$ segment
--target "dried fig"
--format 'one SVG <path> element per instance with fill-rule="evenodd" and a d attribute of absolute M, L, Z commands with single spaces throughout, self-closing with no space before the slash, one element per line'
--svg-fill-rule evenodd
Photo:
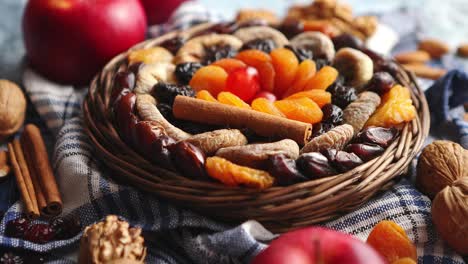
<path fill-rule="evenodd" d="M 205 154 L 210 155 L 214 154 L 218 150 L 222 148 L 238 146 L 246 145 L 248 142 L 246 137 L 239 130 L 235 129 L 221 129 L 213 131 L 195 135 L 185 140 L 185 141 L 190 143 L 200 148 Z"/>

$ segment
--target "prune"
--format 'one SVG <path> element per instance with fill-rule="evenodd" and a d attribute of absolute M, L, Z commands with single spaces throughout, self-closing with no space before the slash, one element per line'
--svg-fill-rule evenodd
<path fill-rule="evenodd" d="M 275 176 L 276 182 L 280 185 L 285 186 L 305 181 L 308 179 L 298 170 L 295 160 L 289 159 L 285 155 L 281 154 L 282 155 L 276 155 L 270 156 L 268 160 L 269 172 L 274 178 Z"/>
<path fill-rule="evenodd" d="M 388 92 L 395 84 L 395 80 L 392 75 L 391 75 L 387 72 L 375 72 L 372 78 L 367 85 L 367 90 L 375 92 L 379 94 L 380 95 L 382 95 Z"/>
<path fill-rule="evenodd" d="M 347 146 L 346 150 L 355 154 L 364 161 L 368 161 L 378 156 L 386 150 L 380 146 L 374 144 L 356 143 L 355 144 L 351 144 Z"/>
<path fill-rule="evenodd" d="M 190 143 L 183 141 L 168 146 L 174 164 L 177 164 L 177 169 L 184 175 L 190 178 L 195 179 L 207 179 L 207 177 L 204 166 L 206 157 L 204 153 L 197 147 Z"/>
<path fill-rule="evenodd" d="M 343 151 L 337 151 L 332 162 L 335 168 L 336 168 L 341 172 L 346 172 L 362 164 L 363 164 L 363 162 L 356 154 Z"/>
<path fill-rule="evenodd" d="M 157 165 L 163 168 L 174 171 L 176 170 L 172 161 L 171 153 L 168 148 L 168 146 L 175 144 L 176 142 L 173 138 L 166 135 L 163 135 L 156 139 L 154 143 L 151 146 L 152 150 L 151 151 L 151 160 Z"/>
<path fill-rule="evenodd" d="M 172 105 L 175 99 L 175 97 L 179 95 L 191 97 L 195 97 L 195 92 L 190 86 L 182 85 L 178 85 L 159 82 L 153 87 L 154 94 L 158 102 L 166 103 L 167 104 Z"/>
<path fill-rule="evenodd" d="M 326 59 L 322 58 L 317 58 L 314 60 L 316 65 L 316 70 L 318 71 L 324 67 L 325 66 L 326 66 L 330 65 L 330 61 Z"/>
<path fill-rule="evenodd" d="M 322 122 L 325 123 L 332 124 L 336 126 L 342 124 L 343 118 L 343 112 L 341 108 L 335 105 L 331 104 L 327 104 L 322 107 L 323 117 Z"/>
<path fill-rule="evenodd" d="M 276 46 L 275 42 L 271 39 L 255 39 L 245 43 L 244 43 L 241 49 L 241 50 L 245 50 L 254 49 L 262 51 L 266 53 L 270 53 L 272 50 L 276 48 Z"/>
<path fill-rule="evenodd" d="M 398 133 L 397 129 L 393 127 L 389 128 L 377 127 L 368 127 L 361 131 L 357 136 L 360 141 L 364 143 L 376 144 L 384 148 L 388 147 L 393 141 L 396 137 Z"/>
<path fill-rule="evenodd" d="M 24 235 L 24 239 L 32 242 L 35 243 L 41 244 L 49 242 L 54 238 L 55 234 L 54 230 L 47 224 L 35 224 L 30 226 Z"/>
<path fill-rule="evenodd" d="M 50 223 L 50 227 L 53 229 L 55 234 L 54 239 L 59 240 L 69 239 L 75 236 L 79 233 L 80 233 L 82 228 L 79 219 L 76 217 L 72 217 L 68 218 L 57 218 L 53 219 Z"/>
<path fill-rule="evenodd" d="M 180 48 L 184 45 L 185 41 L 184 37 L 178 36 L 167 40 L 163 42 L 158 46 L 160 46 L 167 49 L 168 50 L 173 54 L 176 54 Z"/>
<path fill-rule="evenodd" d="M 298 167 L 306 176 L 312 179 L 316 179 L 334 175 L 336 174 L 336 170 L 332 167 L 330 163 L 326 157 L 320 153 L 316 152 L 313 152 L 300 155 L 296 162 Z"/>
<path fill-rule="evenodd" d="M 356 90 L 352 87 L 345 86 L 338 82 L 333 83 L 330 87 L 326 90 L 332 94 L 332 103 L 336 105 L 342 109 L 345 109 L 349 104 L 357 99 Z"/>
<path fill-rule="evenodd" d="M 180 120 L 176 119 L 172 123 L 177 127 L 183 130 L 188 133 L 193 134 L 198 134 L 207 132 L 222 128 L 219 126 L 210 125 L 198 123 L 184 120 Z"/>
<path fill-rule="evenodd" d="M 353 35 L 348 33 L 344 33 L 332 38 L 332 42 L 333 42 L 335 50 L 337 51 L 342 48 L 347 47 L 355 49 L 360 49 L 363 47 L 363 43 L 360 39 Z"/>
<path fill-rule="evenodd" d="M 204 64 L 208 65 L 212 63 L 221 59 L 226 58 L 234 57 L 237 53 L 237 51 L 233 49 L 230 45 L 213 45 L 205 48 L 206 54 L 204 58 Z"/>
<path fill-rule="evenodd" d="M 171 123 L 174 123 L 175 119 L 174 115 L 173 117 L 172 107 L 171 105 L 163 103 L 159 103 L 158 102 L 157 107 L 159 111 L 163 116 L 165 119 Z"/>
<path fill-rule="evenodd" d="M 178 81 L 183 84 L 188 84 L 192 78 L 196 71 L 197 71 L 204 66 L 203 65 L 199 63 L 195 62 L 189 62 L 185 63 L 182 63 L 177 65 L 175 70 L 175 74 Z"/>
<path fill-rule="evenodd" d="M 27 230 L 28 230 L 30 223 L 30 221 L 25 217 L 20 217 L 13 220 L 8 221 L 6 225 L 5 231 L 5 235 L 9 237 L 11 237 L 22 238 Z"/>
<path fill-rule="evenodd" d="M 279 25 L 278 30 L 284 34 L 288 39 L 290 39 L 304 31 L 304 24 L 302 21 L 294 19 L 286 19 Z"/>
<path fill-rule="evenodd" d="M 329 123 L 318 123 L 313 125 L 312 133 L 312 137 L 316 137 L 321 135 L 327 132 L 333 128 L 334 128 L 334 125 Z"/>
<path fill-rule="evenodd" d="M 296 56 L 299 62 L 300 63 L 305 60 L 310 59 L 308 60 L 313 60 L 313 52 L 310 50 L 309 49 L 297 48 L 290 45 L 287 45 L 284 47 L 292 51 Z"/>

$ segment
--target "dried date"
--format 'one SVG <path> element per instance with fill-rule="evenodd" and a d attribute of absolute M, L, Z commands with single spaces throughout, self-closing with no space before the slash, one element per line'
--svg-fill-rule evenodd
<path fill-rule="evenodd" d="M 330 163 L 326 157 L 320 153 L 316 152 L 311 152 L 313 153 L 308 153 L 300 155 L 296 162 L 301 171 L 308 177 L 312 179 L 316 179 L 325 177 L 337 174 L 336 170 L 332 167 Z"/>
<path fill-rule="evenodd" d="M 274 178 L 275 176 L 276 181 L 279 185 L 286 186 L 301 182 L 308 180 L 298 169 L 295 160 L 289 158 L 284 155 L 280 154 L 281 155 L 274 155 L 269 157 L 268 162 L 269 172 Z"/>
<path fill-rule="evenodd" d="M 165 135 L 165 131 L 163 127 L 159 123 L 155 121 L 139 121 L 135 126 L 135 137 L 133 141 L 136 143 L 136 148 L 138 152 L 145 156 L 145 158 L 150 159 L 151 157 L 152 145 L 157 139 L 163 135 Z"/>
<path fill-rule="evenodd" d="M 386 150 L 380 146 L 372 144 L 356 143 L 355 144 L 351 144 L 347 146 L 346 150 L 349 152 L 356 154 L 359 158 L 366 162 L 373 159 L 381 154 Z"/>
<path fill-rule="evenodd" d="M 181 141 L 168 147 L 171 154 L 173 163 L 177 165 L 177 169 L 184 175 L 190 178 L 195 179 L 207 179 L 207 178 L 204 166 L 206 157 L 204 153 L 197 147 L 185 141 Z"/>
<path fill-rule="evenodd" d="M 176 142 L 172 137 L 165 135 L 163 135 L 159 137 L 152 143 L 151 148 L 150 157 L 152 162 L 161 167 L 170 170 L 175 171 L 175 167 L 172 161 L 172 156 L 170 151 L 168 147 L 175 144 Z"/>
<path fill-rule="evenodd" d="M 395 127 L 390 128 L 376 127 L 368 127 L 361 131 L 358 135 L 358 139 L 360 142 L 374 144 L 378 145 L 384 148 L 388 147 L 398 135 L 398 131 Z"/>
<path fill-rule="evenodd" d="M 337 151 L 334 157 L 333 163 L 334 167 L 338 169 L 338 171 L 342 172 L 346 172 L 353 169 L 358 166 L 362 164 L 363 164 L 363 162 L 356 154 L 343 151 Z"/>

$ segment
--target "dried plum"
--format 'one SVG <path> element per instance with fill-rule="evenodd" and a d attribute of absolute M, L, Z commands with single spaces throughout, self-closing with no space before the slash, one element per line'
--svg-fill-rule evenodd
<path fill-rule="evenodd" d="M 332 94 L 332 103 L 336 105 L 342 109 L 346 108 L 349 104 L 357 99 L 356 90 L 352 87 L 346 86 L 340 83 L 340 82 L 336 82 L 330 86 L 330 87 L 326 90 Z"/>
<path fill-rule="evenodd" d="M 179 95 L 191 97 L 195 97 L 195 91 L 189 86 L 171 84 L 159 82 L 155 85 L 153 89 L 155 97 L 157 98 L 158 102 L 166 103 L 167 104 L 172 105 L 175 99 L 175 97 Z"/>
<path fill-rule="evenodd" d="M 355 154 L 364 161 L 368 161 L 378 156 L 382 153 L 383 153 L 385 149 L 380 146 L 374 144 L 356 143 L 348 145 L 346 149 L 347 151 Z"/>
<path fill-rule="evenodd" d="M 316 179 L 334 175 L 336 174 L 336 170 L 332 167 L 330 163 L 326 157 L 320 153 L 316 152 L 310 152 L 312 153 L 307 153 L 300 155 L 296 162 L 301 171 L 308 177 L 312 179 Z"/>
<path fill-rule="evenodd" d="M 279 25 L 278 30 L 284 34 L 288 39 L 290 39 L 304 31 L 304 24 L 302 21 L 295 19 L 286 19 Z"/>
<path fill-rule="evenodd" d="M 312 137 L 316 137 L 321 135 L 327 132 L 336 126 L 332 125 L 334 124 L 326 123 L 317 123 L 319 124 L 314 124 L 313 127 L 312 133 Z"/>
<path fill-rule="evenodd" d="M 241 49 L 241 50 L 245 50 L 254 49 L 262 51 L 266 53 L 270 53 L 272 50 L 276 48 L 276 46 L 275 42 L 271 39 L 255 39 L 245 43 L 244 43 Z"/>
<path fill-rule="evenodd" d="M 368 127 L 361 131 L 357 136 L 359 141 L 365 143 L 375 144 L 380 146 L 384 148 L 388 147 L 393 141 L 396 137 L 398 133 L 397 129 L 393 127 L 392 128 L 374 127 Z"/>
<path fill-rule="evenodd" d="M 220 60 L 224 58 L 229 58 L 234 57 L 237 53 L 237 51 L 230 46 L 228 45 L 213 45 L 205 48 L 206 54 L 204 60 L 204 64 L 208 65 L 211 64 L 216 61 Z"/>
<path fill-rule="evenodd" d="M 377 94 L 382 95 L 388 92 L 395 84 L 395 80 L 392 75 L 387 72 L 375 72 L 372 78 L 367 85 L 366 89 L 370 91 L 376 92 Z"/>
<path fill-rule="evenodd" d="M 343 118 L 343 112 L 341 108 L 335 105 L 331 104 L 327 104 L 322 107 L 323 117 L 322 122 L 325 123 L 332 124 L 336 126 L 342 124 Z"/>
<path fill-rule="evenodd" d="M 185 63 L 182 63 L 177 65 L 175 69 L 175 74 L 178 81 L 183 84 L 188 84 L 192 78 L 196 71 L 197 71 L 204 66 L 203 65 L 199 63 L 195 62 L 189 62 Z"/>
<path fill-rule="evenodd" d="M 333 42 L 335 50 L 337 51 L 342 48 L 347 47 L 355 49 L 360 49 L 363 47 L 363 43 L 360 39 L 353 35 L 348 33 L 344 33 L 332 38 L 332 42 Z"/>
<path fill-rule="evenodd" d="M 328 60 L 323 58 L 318 58 L 314 60 L 316 65 L 316 69 L 317 71 L 324 67 L 325 66 L 327 66 L 331 64 L 332 63 Z"/>
<path fill-rule="evenodd" d="M 172 106 L 167 104 L 161 103 L 157 104 L 158 111 L 163 115 L 163 116 L 165 119 L 171 123 L 173 123 L 173 122 L 175 119 L 173 115 L 172 108 Z"/>
<path fill-rule="evenodd" d="M 274 155 L 269 157 L 268 161 L 269 173 L 276 178 L 276 182 L 280 185 L 285 186 L 305 181 L 308 179 L 298 170 L 295 160 L 287 158 L 285 155 L 281 154 L 279 155 Z"/>
<path fill-rule="evenodd" d="M 313 54 L 312 50 L 301 48 L 294 47 L 290 45 L 287 45 L 284 47 L 292 51 L 296 56 L 299 62 L 301 62 L 308 59 L 311 60 L 313 60 Z"/>
<path fill-rule="evenodd" d="M 176 54 L 180 48 L 184 45 L 185 41 L 185 40 L 183 37 L 179 36 L 172 38 L 165 41 L 160 44 L 161 47 L 165 48 L 171 52 L 172 54 Z"/>

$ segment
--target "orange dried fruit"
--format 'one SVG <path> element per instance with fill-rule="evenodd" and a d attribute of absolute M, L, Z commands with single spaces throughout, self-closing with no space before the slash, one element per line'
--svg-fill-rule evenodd
<path fill-rule="evenodd" d="M 312 99 L 314 102 L 318 104 L 320 108 L 327 104 L 331 103 L 332 99 L 331 93 L 328 92 L 324 90 L 314 89 L 310 90 L 308 90 L 296 93 L 286 98 L 286 100 L 291 99 L 295 99 L 305 97 Z"/>
<path fill-rule="evenodd" d="M 226 58 L 217 61 L 210 65 L 218 66 L 224 69 L 228 74 L 234 70 L 239 68 L 243 68 L 247 66 L 245 63 L 240 60 L 231 58 Z"/>
<path fill-rule="evenodd" d="M 302 98 L 292 99 L 288 99 L 277 101 L 274 104 L 287 118 L 307 123 L 315 124 L 321 121 L 323 117 L 323 113 L 318 105 L 312 100 L 303 96 Z"/>
<path fill-rule="evenodd" d="M 296 75 L 299 66 L 299 62 L 295 54 L 291 50 L 284 48 L 280 48 L 272 51 L 270 54 L 275 72 L 274 88 L 273 92 L 280 98 L 289 88 L 292 84 Z"/>
<path fill-rule="evenodd" d="M 256 98 L 251 104 L 252 109 L 257 111 L 265 113 L 282 117 L 285 117 L 285 115 L 280 111 L 276 107 L 273 102 L 265 98 Z"/>
<path fill-rule="evenodd" d="M 330 37 L 331 38 L 336 36 L 341 32 L 336 27 L 327 21 L 313 20 L 305 20 L 304 22 L 303 20 L 304 27 L 304 31 L 318 31 Z"/>
<path fill-rule="evenodd" d="M 251 107 L 241 99 L 239 97 L 232 93 L 228 92 L 222 92 L 218 94 L 217 99 L 219 102 L 228 105 L 230 105 L 242 108 L 251 109 Z"/>
<path fill-rule="evenodd" d="M 191 80 L 189 84 L 195 91 L 207 90 L 209 92 L 214 96 L 216 96 L 225 89 L 225 85 L 228 75 L 226 71 L 222 67 L 217 66 L 209 65 L 211 66 L 206 66 L 199 69 L 194 75 Z"/>
<path fill-rule="evenodd" d="M 248 167 L 237 165 L 223 158 L 217 157 L 210 157 L 206 159 L 205 166 L 207 172 L 209 176 L 220 181 L 226 185 L 231 186 L 240 186 L 240 185 L 254 188 L 263 189 L 273 186 L 274 179 L 268 172 L 260 170 L 254 169 Z"/>
<path fill-rule="evenodd" d="M 385 257 L 389 264 L 402 258 L 409 258 L 413 260 L 417 261 L 417 255 L 416 248 L 412 242 L 408 237 L 403 228 L 394 222 L 392 221 L 385 220 L 378 223 L 372 230 L 368 238 L 367 239 L 367 243 L 380 253 L 381 255 Z"/>
<path fill-rule="evenodd" d="M 319 89 L 326 90 L 330 85 L 334 83 L 338 76 L 338 71 L 334 68 L 330 66 L 325 66 L 319 70 L 307 83 L 305 89 L 306 90 L 315 89 Z"/>
<path fill-rule="evenodd" d="M 316 73 L 316 65 L 314 61 L 310 60 L 307 59 L 300 63 L 294 80 L 292 84 L 288 90 L 284 93 L 283 97 L 286 97 L 291 95 L 295 93 L 303 91 L 307 83 Z"/>
<path fill-rule="evenodd" d="M 400 85 L 395 85 L 391 90 L 382 96 L 382 102 L 381 104 L 367 122 L 365 127 L 371 126 L 388 127 L 397 126 L 405 122 L 409 122 L 415 118 L 417 113 L 415 108 L 412 103 L 411 95 L 409 89 Z"/>
<path fill-rule="evenodd" d="M 153 47 L 151 48 L 141 49 L 130 52 L 128 56 L 128 60 L 129 64 L 131 64 L 141 62 L 145 64 L 150 64 L 160 62 L 172 62 L 173 58 L 173 57 L 172 53 L 168 50 L 162 47 Z"/>
<path fill-rule="evenodd" d="M 201 90 L 196 93 L 196 98 L 199 99 L 211 102 L 218 102 L 215 97 L 213 97 L 209 91 L 205 90 Z"/>
<path fill-rule="evenodd" d="M 391 263 L 392 264 L 417 264 L 416 261 L 410 258 L 402 258 L 400 259 L 399 259 Z"/>
<path fill-rule="evenodd" d="M 275 72 L 270 55 L 259 50 L 245 50 L 240 52 L 236 55 L 236 59 L 240 60 L 249 66 L 256 68 L 259 73 L 260 80 L 260 84 L 262 89 L 263 90 L 271 92 L 274 88 Z"/>

